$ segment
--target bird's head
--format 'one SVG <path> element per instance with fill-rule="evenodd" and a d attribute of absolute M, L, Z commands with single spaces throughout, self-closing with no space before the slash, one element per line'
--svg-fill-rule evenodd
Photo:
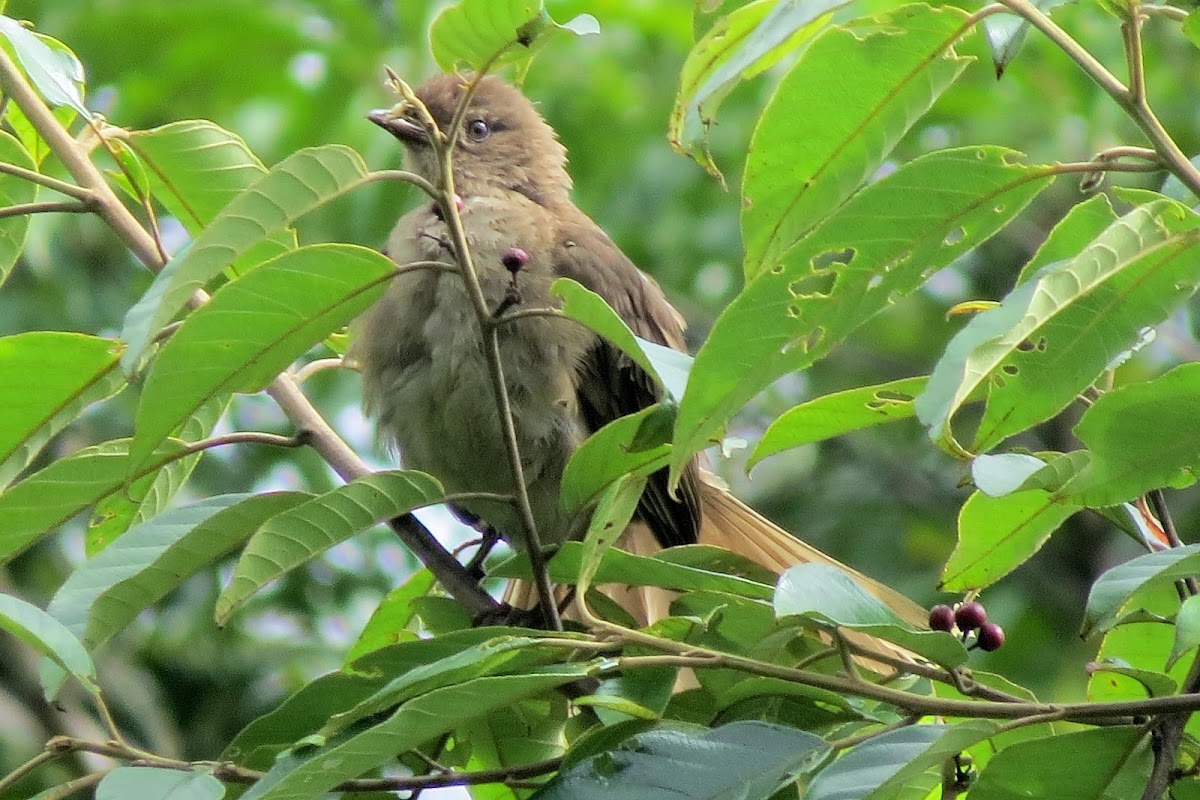
<path fill-rule="evenodd" d="M 566 151 L 551 128 L 521 92 L 498 77 L 486 76 L 479 83 L 471 98 L 458 133 L 452 159 L 457 193 L 465 197 L 516 191 L 540 203 L 564 197 L 570 192 L 571 182 L 566 170 Z M 370 112 L 368 118 L 395 136 L 406 148 L 410 169 L 436 184 L 438 169 L 433 147 L 413 108 L 402 102 L 391 109 Z M 458 75 L 440 75 L 426 82 L 416 92 L 441 130 L 446 134 L 469 78 Z"/>

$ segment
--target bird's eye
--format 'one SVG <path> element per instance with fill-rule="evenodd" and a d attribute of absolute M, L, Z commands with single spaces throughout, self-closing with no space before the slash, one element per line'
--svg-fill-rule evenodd
<path fill-rule="evenodd" d="M 469 122 L 467 126 L 467 133 L 470 138 L 475 141 L 481 141 L 490 135 L 491 130 L 487 122 L 482 119 L 476 119 Z"/>

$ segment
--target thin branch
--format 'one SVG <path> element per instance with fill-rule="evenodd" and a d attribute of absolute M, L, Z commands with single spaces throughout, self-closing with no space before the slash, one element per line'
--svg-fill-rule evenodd
<path fill-rule="evenodd" d="M 1122 34 L 1125 46 L 1129 80 L 1129 101 L 1135 105 L 1143 105 L 1146 100 L 1146 93 L 1141 29 L 1144 17 L 1140 12 L 1139 3 L 1135 2 L 1129 5 L 1129 18 L 1122 23 Z"/>
<path fill-rule="evenodd" d="M 494 59 L 502 53 L 502 49 L 469 81 L 462 94 L 448 133 L 442 132 L 428 110 L 407 84 L 390 72 L 389 77 L 402 98 L 415 109 L 426 131 L 436 156 L 440 171 L 435 199 L 442 208 L 456 260 L 461 268 L 463 281 L 476 312 L 497 408 L 499 421 L 513 481 L 522 528 L 523 547 L 530 559 L 540 607 L 548 627 L 553 630 L 563 630 L 558 611 L 529 497 L 509 394 L 502 363 L 498 333 L 490 323 L 493 316 L 483 292 L 459 211 L 455 202 L 455 185 L 452 152 L 457 130 L 474 89 Z"/>
<path fill-rule="evenodd" d="M 557 771 L 561 767 L 562 758 L 555 758 L 524 765 L 471 772 L 448 771 L 442 774 L 406 777 L 357 779 L 348 780 L 332 788 L 332 792 L 363 792 L 398 791 L 445 787 L 499 783 L 544 775 Z M 131 761 L 147 766 L 187 772 L 210 769 L 215 778 L 229 783 L 252 784 L 262 779 L 267 773 L 242 767 L 231 762 L 197 761 L 191 762 L 142 753 L 114 742 L 98 742 L 67 737 L 56 737 L 47 744 L 47 751 L 58 753 L 82 751 L 104 755 L 118 760 Z M 99 780 L 103 773 L 95 773 L 95 780 Z"/>
<path fill-rule="evenodd" d="M 394 180 L 408 183 L 417 187 L 432 199 L 438 199 L 439 195 L 436 188 L 425 178 L 415 173 L 403 170 L 380 170 L 369 172 L 365 177 L 364 184 L 373 182 Z"/>
<path fill-rule="evenodd" d="M 838 739 L 829 742 L 829 747 L 836 751 L 850 748 L 887 733 L 911 726 L 921 718 L 915 715 L 908 715 L 901 719 L 877 729 L 867 732 Z"/>
<path fill-rule="evenodd" d="M 0 162 L 0 174 L 6 174 L 23 179 L 84 202 L 92 201 L 93 193 L 89 190 L 80 186 L 62 181 L 47 175 L 12 164 Z"/>
<path fill-rule="evenodd" d="M 73 794 L 96 785 L 107 775 L 108 771 L 106 770 L 83 776 L 51 788 L 38 795 L 38 800 L 63 800 Z"/>
<path fill-rule="evenodd" d="M 288 448 L 301 447 L 310 444 L 311 436 L 308 432 L 302 431 L 292 436 L 286 436 L 264 432 L 252 431 L 239 431 L 203 439 L 190 443 L 177 457 L 182 457 L 216 447 L 232 444 L 255 443 Z"/>
<path fill-rule="evenodd" d="M 314 375 L 320 372 L 340 368 L 347 365 L 342 357 L 331 357 L 314 360 L 305 364 L 300 369 L 293 371 L 293 380 L 299 385 L 301 385 Z"/>
<path fill-rule="evenodd" d="M 530 318 L 547 318 L 571 320 L 578 323 L 558 308 L 541 308 L 520 309 L 508 312 L 498 317 L 489 318 L 489 326 L 498 327 L 519 319 Z"/>
<path fill-rule="evenodd" d="M 6 218 L 44 213 L 90 213 L 96 209 L 88 202 L 76 201 L 47 201 L 18 204 L 4 207 L 0 207 L 0 218 Z"/>
<path fill-rule="evenodd" d="M 1147 5 L 1143 5 L 1141 10 L 1147 16 L 1160 16 L 1178 22 L 1182 22 L 1189 18 L 1189 12 L 1181 8 L 1154 3 Z"/>
<path fill-rule="evenodd" d="M 44 750 L 24 763 L 8 774 L 0 778 L 0 795 L 13 786 L 26 776 L 42 765 L 59 757 L 61 753 L 56 751 Z"/>

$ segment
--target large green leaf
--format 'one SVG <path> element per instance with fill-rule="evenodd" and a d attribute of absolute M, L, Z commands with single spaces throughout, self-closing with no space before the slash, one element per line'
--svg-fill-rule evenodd
<path fill-rule="evenodd" d="M 82 91 L 83 69 L 77 58 L 61 43 L 33 32 L 16 20 L 6 16 L 0 16 L 0 33 L 9 43 L 17 61 L 46 102 L 52 106 L 68 106 L 84 117 L 90 117 L 90 113 L 84 104 Z"/>
<path fill-rule="evenodd" d="M 660 404 L 655 404 L 637 413 L 620 418 L 606 425 L 587 439 L 572 455 L 564 471 L 561 490 L 561 502 L 567 511 L 576 512 L 596 501 L 607 487 L 626 474 L 648 475 L 665 465 L 670 452 L 669 437 L 674 418 L 669 409 Z"/>
<path fill-rule="evenodd" d="M 23 249 L 31 216 L 23 214 L 0 219 L 0 286 L 3 286 Z M 15 176 L 5 173 L 0 175 L 0 206 L 12 206 L 33 202 L 39 193 L 37 184 Z M 35 170 L 36 166 L 32 157 L 23 145 L 13 135 L 0 130 L 0 161 L 30 170 Z"/>
<path fill-rule="evenodd" d="M 126 482 L 129 440 L 115 440 L 85 448 L 57 461 L 10 487 L 0 495 L 0 517 L 5 523 L 0 528 L 0 563 L 9 560 L 37 540 L 75 515 L 122 488 Z M 165 441 L 150 462 L 131 477 L 135 480 L 144 475 L 150 474 L 176 458 L 185 445 L 175 440 Z"/>
<path fill-rule="evenodd" d="M 854 798 L 881 800 L 903 797 L 924 776 L 929 783 L 927 773 L 993 733 L 997 726 L 990 720 L 973 720 L 953 725 L 916 725 L 884 733 L 850 749 L 841 757 L 816 775 L 805 794 L 806 800 L 847 800 Z M 940 781 L 939 775 L 932 778 L 933 785 Z"/>
<path fill-rule="evenodd" d="M 1191 213 L 1166 200 L 1138 207 L 1113 224 L 1074 259 L 1051 266 L 1010 293 L 1000 305 L 975 316 L 948 345 L 916 407 L 933 440 L 953 446 L 952 418 L 969 396 L 986 384 L 989 401 L 975 437 L 975 450 L 983 451 L 1063 409 L 1137 339 L 1143 327 L 1158 323 L 1193 291 L 1200 276 L 1200 261 L 1190 257 L 1200 242 Z"/>
<path fill-rule="evenodd" d="M 766 722 L 740 721 L 709 730 L 681 727 L 664 727 L 636 735 L 614 750 L 591 757 L 561 774 L 533 796 L 538 800 L 640 800 L 647 797 L 668 800 L 766 800 L 795 779 L 795 774 L 811 767 L 829 752 L 823 740 L 813 734 Z"/>
<path fill-rule="evenodd" d="M 332 745 L 318 749 L 298 766 L 272 773 L 243 796 L 243 800 L 307 800 L 318 797 L 343 781 L 363 774 L 395 758 L 396 754 L 417 746 L 468 721 L 592 674 L 595 666 L 587 663 L 558 666 L 526 675 L 485 677 L 434 690 L 408 701 L 383 721 Z"/>
<path fill-rule="evenodd" d="M 915 414 L 913 400 L 926 386 L 927 376 L 921 376 L 851 389 L 822 396 L 794 407 L 772 422 L 763 435 L 748 461 L 748 469 L 770 455 L 806 444 L 817 442 L 853 431 L 911 417 Z"/>
<path fill-rule="evenodd" d="M 135 797 L 139 800 L 219 800 L 225 796 L 225 786 L 209 772 L 203 771 L 189 772 L 156 767 L 138 766 L 134 767 L 118 767 L 107 773 L 96 788 L 95 800 L 127 800 Z"/>
<path fill-rule="evenodd" d="M 240 137 L 206 120 L 184 120 L 170 123 L 150 130 L 131 132 L 126 141 L 146 167 L 153 194 L 193 236 L 198 235 L 230 201 L 268 171 Z"/>
<path fill-rule="evenodd" d="M 1076 257 L 1092 242 L 1117 221 L 1118 216 L 1106 194 L 1099 194 L 1072 207 L 1068 212 L 1051 230 L 1046 239 L 1023 267 L 1013 285 L 1019 285 L 1032 278 L 1044 268 Z"/>
<path fill-rule="evenodd" d="M 796 617 L 865 633 L 900 645 L 946 667 L 957 667 L 966 662 L 967 653 L 961 641 L 947 633 L 939 631 L 917 631 L 896 613 L 863 589 L 848 575 L 838 568 L 824 564 L 808 563 L 789 568 L 781 577 L 773 600 L 776 616 L 781 619 Z"/>
<path fill-rule="evenodd" d="M 1074 429 L 1075 434 L 1089 449 L 1092 458 L 1086 467 L 1059 491 L 1071 501 L 1084 505 L 1105 506 L 1135 498 L 1152 489 L 1167 486 L 1181 488 L 1195 483 L 1200 464 L 1200 421 L 1195 413 L 1196 398 L 1200 396 L 1200 363 L 1180 365 L 1154 380 L 1128 385 L 1102 395 L 1088 410 Z"/>
<path fill-rule="evenodd" d="M 36 331 L 0 338 L 0 397 L 6 398 L 0 405 L 0 487 L 5 486 L 22 471 L 50 439 L 76 418 L 86 406 L 115 394 L 125 385 L 117 365 L 122 346 L 113 340 L 72 333 L 48 331 Z"/>
<path fill-rule="evenodd" d="M 416 634 L 408 628 L 416 614 L 414 599 L 429 595 L 436 587 L 436 578 L 428 568 L 421 568 L 412 573 L 402 584 L 391 591 L 382 599 L 351 648 L 346 652 L 345 661 L 347 665 L 378 649 L 416 638 Z"/>
<path fill-rule="evenodd" d="M 203 450 L 170 462 L 158 470 L 128 484 L 122 491 L 110 495 L 97 504 L 89 520 L 85 538 L 85 553 L 91 558 L 126 532 L 130 526 L 152 518 L 165 508 L 184 485 L 203 456 Z M 209 436 L 229 405 L 229 396 L 216 396 L 206 402 L 172 433 L 172 437 L 184 442 L 194 443 Z"/>
<path fill-rule="evenodd" d="M 129 345 L 122 362 L 128 372 L 139 366 L 152 339 L 184 306 L 194 293 L 250 249 L 288 227 L 300 216 L 368 181 L 366 166 L 356 152 L 342 145 L 327 145 L 298 151 L 282 161 L 233 199 L 184 252 L 172 259 L 155 278 L 148 290 L 126 316 L 122 339 Z"/>
<path fill-rule="evenodd" d="M 91 658 L 87 651 L 74 635 L 59 621 L 40 609 L 18 598 L 5 594 L 0 594 L 0 629 L 6 630 L 50 659 L 74 676 L 92 693 L 98 693 L 95 668 Z"/>
<path fill-rule="evenodd" d="M 737 83 L 758 75 L 795 50 L 801 47 L 827 23 L 830 12 L 847 4 L 848 0 L 755 0 L 723 16 L 692 46 L 681 71 L 679 92 L 669 122 L 667 138 L 676 150 L 695 159 L 713 175 L 720 178 L 720 172 L 708 152 L 706 136 L 722 100 Z"/>
<path fill-rule="evenodd" d="M 441 485 L 432 477 L 422 473 L 409 471 L 394 471 L 369 474 L 270 518 L 256 532 L 243 553 L 228 584 L 217 600 L 215 615 L 219 623 L 226 622 L 235 609 L 262 586 L 304 563 L 335 544 L 373 525 L 441 500 L 444 495 Z"/>
<path fill-rule="evenodd" d="M 742 229 L 745 246 L 745 274 L 751 278 L 772 267 L 785 250 L 844 201 L 875 172 L 889 152 L 970 62 L 954 54 L 953 44 L 966 30 L 966 13 L 954 7 L 933 8 L 915 3 L 878 18 L 863 19 L 822 32 L 781 82 L 762 115 L 751 141 L 743 181 Z"/>
<path fill-rule="evenodd" d="M 944 569 L 940 586 L 946 590 L 956 592 L 983 588 L 992 584 L 1022 564 L 1038 551 L 1053 532 L 1081 507 L 1059 500 L 1050 492 L 1040 489 L 1030 489 L 996 497 L 975 491 L 963 505 L 959 514 L 957 544 Z"/>
<path fill-rule="evenodd" d="M 511 62 L 525 67 L 533 54 L 555 33 L 564 31 L 581 35 L 599 32 L 598 24 L 592 15 L 582 14 L 563 24 L 556 23 L 546 11 L 543 0 L 461 0 L 438 14 L 430 29 L 430 44 L 434 58 L 445 73 L 460 70 L 478 70 L 489 64 L 494 68 Z"/>
<path fill-rule="evenodd" d="M 1126 800 L 1140 795 L 1147 782 L 1153 757 L 1149 745 L 1149 734 L 1141 727 L 1128 726 L 1085 730 L 1017 743 L 996 754 L 970 790 L 971 800 L 1012 800 L 1035 797 L 1063 800 Z"/>
<path fill-rule="evenodd" d="M 262 389 L 289 364 L 323 338 L 362 312 L 377 298 L 394 272 L 394 264 L 380 253 L 356 245 L 316 244 L 282 254 L 220 289 L 209 302 L 189 315 L 161 348 L 146 377 L 136 418 L 135 439 L 131 451 L 131 467 L 136 467 L 157 444 L 209 398 L 233 392 L 254 392 Z"/>
<path fill-rule="evenodd" d="M 777 266 L 753 279 L 722 313 L 699 354 L 678 413 L 672 467 L 677 473 L 694 452 L 716 438 L 727 419 L 747 401 L 784 374 L 807 367 L 872 316 L 920 286 L 930 274 L 987 239 L 1021 211 L 1051 180 L 1052 168 L 1020 165 L 1014 151 L 989 147 L 939 151 L 910 162 L 856 194 L 841 209 L 786 253 Z"/>
<path fill-rule="evenodd" d="M 145 609 L 169 593 L 190 576 L 215 561 L 251 535 L 266 520 L 311 498 L 309 494 L 297 492 L 283 492 L 258 495 L 236 494 L 215 496 L 165 513 L 130 529 L 125 535 L 74 571 L 55 594 L 47 610 L 93 649 L 110 639 Z"/>
<path fill-rule="evenodd" d="M 1117 621 L 1118 613 L 1134 595 L 1148 585 L 1200 575 L 1200 543 L 1140 556 L 1108 570 L 1097 579 L 1090 590 L 1086 606 L 1082 633 L 1086 636 L 1105 631 Z"/>

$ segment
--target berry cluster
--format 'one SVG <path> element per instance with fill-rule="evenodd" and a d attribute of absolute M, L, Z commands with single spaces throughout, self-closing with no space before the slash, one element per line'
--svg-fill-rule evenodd
<path fill-rule="evenodd" d="M 931 629 L 953 633 L 956 628 L 965 644 L 973 633 L 976 640 L 972 646 L 988 652 L 998 650 L 1005 642 L 1004 630 L 996 623 L 988 622 L 985 608 L 981 603 L 973 601 L 952 607 L 944 604 L 935 605 L 930 609 L 929 624 Z"/>

